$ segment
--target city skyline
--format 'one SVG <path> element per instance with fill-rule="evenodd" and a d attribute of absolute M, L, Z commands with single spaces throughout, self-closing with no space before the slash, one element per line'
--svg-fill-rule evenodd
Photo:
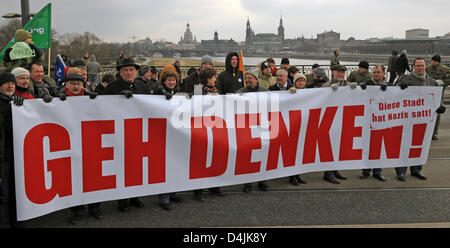
<path fill-rule="evenodd" d="M 59 35 L 67 33 L 83 33 L 87 31 L 95 34 L 105 42 L 115 42 L 124 43 L 132 41 L 131 36 L 136 36 L 136 41 L 148 37 L 154 42 L 162 39 L 177 43 L 183 35 L 188 22 L 191 27 L 191 31 L 198 41 L 212 39 L 216 30 L 220 39 L 232 39 L 238 42 L 245 41 L 245 29 L 249 18 L 253 29 L 257 33 L 276 33 L 281 13 L 283 18 L 286 39 L 294 39 L 298 37 L 311 38 L 316 38 L 318 34 L 332 30 L 341 34 L 341 39 L 345 40 L 351 37 L 360 40 L 376 37 L 381 38 L 392 37 L 398 39 L 405 39 L 405 31 L 410 29 L 419 28 L 428 29 L 430 37 L 443 36 L 450 31 L 447 24 L 450 20 L 445 10 L 450 8 L 450 2 L 442 0 L 419 1 L 415 0 L 410 1 L 402 0 L 394 2 L 384 0 L 378 1 L 356 0 L 339 1 L 325 0 L 296 1 L 292 0 L 279 0 L 276 5 L 270 1 L 244 0 L 238 1 L 199 0 L 183 1 L 167 0 L 163 2 L 137 0 L 131 1 L 127 4 L 116 1 L 91 1 L 81 0 L 76 2 L 63 0 L 52 2 L 53 8 L 53 27 Z M 20 1 L 14 0 L 6 0 L 2 8 L 4 12 L 20 12 Z M 36 12 L 50 1 L 34 0 L 30 2 L 31 12 Z"/>

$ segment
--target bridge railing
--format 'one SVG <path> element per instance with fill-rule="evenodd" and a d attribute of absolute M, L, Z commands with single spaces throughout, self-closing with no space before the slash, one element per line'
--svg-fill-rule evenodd
<path fill-rule="evenodd" d="M 303 74 L 308 74 L 312 72 L 312 65 L 293 65 L 296 66 Z M 115 67 L 102 67 L 102 71 L 100 74 L 100 78 L 106 73 L 111 73 L 115 74 L 117 72 Z M 358 64 L 351 64 L 349 65 L 344 65 L 347 67 L 346 76 L 347 77 L 352 71 L 356 71 L 358 68 Z M 181 78 L 183 78 L 187 77 L 187 71 L 192 67 L 190 66 L 180 66 L 181 74 Z M 326 73 L 329 78 L 331 78 L 331 72 L 330 65 L 320 65 L 320 67 L 324 68 Z M 224 66 L 213 66 L 214 70 L 215 68 L 218 74 L 226 69 L 225 68 Z M 245 70 L 253 69 L 257 67 L 257 65 L 248 65 L 244 66 Z M 160 71 L 163 69 L 163 66 L 156 66 L 157 70 Z M 388 71 L 385 78 L 389 78 L 389 72 Z M 371 72 L 374 66 L 370 66 L 369 69 Z M 387 66 L 385 65 L 386 70 L 387 70 Z"/>

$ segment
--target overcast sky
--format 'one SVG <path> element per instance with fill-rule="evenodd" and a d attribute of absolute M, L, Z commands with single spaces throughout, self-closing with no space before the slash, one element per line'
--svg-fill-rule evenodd
<path fill-rule="evenodd" d="M 383 37 L 405 38 L 405 30 L 416 28 L 430 29 L 430 37 L 442 36 L 450 31 L 450 1 L 446 0 L 308 0 L 279 0 L 275 1 L 257 0 L 139 0 L 60 0 L 52 2 L 52 24 L 59 34 L 92 32 L 106 42 L 128 42 L 133 34 L 140 39 L 148 37 L 154 41 L 162 39 L 178 43 L 185 30 L 187 21 L 191 26 L 191 30 L 198 41 L 212 39 L 215 30 L 219 31 L 219 39 L 228 39 L 232 38 L 236 41 L 245 41 L 246 18 L 250 18 L 251 25 L 255 33 L 276 33 L 281 13 L 283 17 L 286 38 L 295 38 L 303 36 L 307 38 L 315 38 L 318 33 L 331 30 L 341 33 L 341 39 L 352 37 L 359 39 L 365 39 L 373 37 Z M 20 12 L 20 0 L 1 0 L 1 15 L 10 12 Z M 51 1 L 41 0 L 30 0 L 30 12 L 37 12 Z M 5 19 L 1 18 L 0 24 L 4 23 Z"/>

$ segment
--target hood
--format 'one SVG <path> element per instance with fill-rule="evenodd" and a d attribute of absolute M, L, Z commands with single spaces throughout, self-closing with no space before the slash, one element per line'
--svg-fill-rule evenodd
<path fill-rule="evenodd" d="M 96 58 L 95 55 L 91 55 L 90 58 L 91 63 L 92 62 L 96 62 Z"/>
<path fill-rule="evenodd" d="M 225 64 L 226 71 L 227 71 L 231 73 L 233 73 L 233 67 L 231 65 L 231 59 L 233 56 L 237 56 L 238 58 L 238 63 L 235 69 L 237 71 L 238 71 L 239 65 L 239 55 L 235 52 L 231 52 L 229 53 L 228 53 L 226 57 Z"/>

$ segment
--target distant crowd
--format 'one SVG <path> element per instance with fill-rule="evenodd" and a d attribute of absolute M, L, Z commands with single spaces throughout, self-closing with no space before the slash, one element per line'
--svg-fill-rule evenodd
<path fill-rule="evenodd" d="M 433 55 L 431 64 L 427 66 L 425 58 L 415 58 L 411 69 L 408 63 L 407 54 L 404 49 L 398 57 L 398 51 L 393 51 L 386 67 L 378 63 L 370 69 L 369 61 L 359 61 L 358 70 L 352 72 L 346 77 L 347 67 L 339 62 L 339 50 L 335 50 L 330 62 L 331 78 L 328 77 L 324 68 L 317 64 L 312 65 L 312 73 L 304 75 L 297 67 L 290 65 L 289 58 L 283 58 L 280 67 L 276 67 L 274 59 L 270 58 L 260 62 L 257 67 L 243 71 L 239 70 L 239 53 L 229 52 L 225 60 L 225 70 L 217 74 L 212 57 L 206 55 L 201 58 L 200 67 L 191 69 L 185 78 L 181 78 L 180 61 L 166 66 L 160 71 L 151 66 L 137 64 L 133 58 L 125 57 L 123 51 L 119 53 L 116 64 L 117 74 L 107 73 L 100 77 L 101 68 L 93 55 L 89 56 L 89 52 L 84 53 L 80 59 L 72 62 L 66 59 L 67 67 L 65 67 L 63 84 L 59 87 L 51 77 L 45 76 L 42 61 L 42 52 L 32 44 L 31 34 L 24 30 L 17 30 L 16 35 L 16 43 L 5 52 L 4 63 L 7 70 L 0 73 L 0 222 L 0 226 L 13 226 L 17 224 L 15 216 L 14 173 L 11 103 L 20 106 L 24 104 L 24 99 L 42 98 L 44 102 L 50 102 L 56 97 L 64 101 L 67 97 L 86 96 L 93 99 L 100 95 L 123 95 L 128 98 L 135 94 L 163 95 L 169 100 L 176 94 L 195 95 L 244 94 L 250 92 L 273 91 L 288 91 L 292 93 L 309 88 L 329 87 L 334 90 L 346 85 L 353 89 L 360 87 L 365 90 L 368 85 L 379 86 L 382 91 L 390 87 L 400 87 L 404 89 L 410 86 L 443 86 L 443 90 L 450 82 L 450 69 L 441 64 L 441 56 Z M 167 211 L 172 209 L 171 202 L 181 202 L 182 198 L 173 193 L 159 195 L 160 206 Z M 142 208 L 144 203 L 138 198 L 118 200 L 118 210 L 125 212 L 132 206 Z M 336 184 L 347 178 L 338 171 L 325 171 L 323 177 L 325 181 Z M 360 179 L 365 179 L 371 175 L 381 181 L 386 181 L 381 169 L 363 169 Z M 71 207 L 72 215 L 70 222 L 75 225 L 83 218 L 84 206 Z M 96 219 L 102 219 L 104 216 L 99 203 L 88 204 L 89 213 Z M 410 167 L 411 175 L 426 181 L 425 177 L 421 172 L 421 165 Z M 306 183 L 299 175 L 289 177 L 288 182 L 296 186 Z M 407 167 L 395 168 L 398 180 L 405 181 Z M 194 200 L 205 202 L 203 188 L 193 192 Z M 216 196 L 224 196 L 220 187 L 208 189 L 209 193 Z M 259 190 L 267 191 L 269 187 L 265 180 L 257 183 Z M 252 192 L 252 183 L 243 185 L 243 191 L 247 193 Z M 439 118 L 434 129 L 433 140 L 438 139 Z M 446 108 L 442 105 L 435 112 L 444 113 Z M 20 57 L 25 51 L 32 56 Z M 391 77 L 386 79 L 387 71 Z"/>

